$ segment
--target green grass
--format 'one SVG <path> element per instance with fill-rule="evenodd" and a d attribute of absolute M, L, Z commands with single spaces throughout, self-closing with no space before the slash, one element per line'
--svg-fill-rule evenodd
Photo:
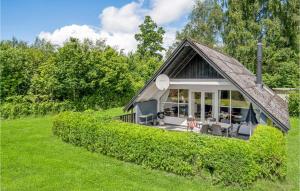
<path fill-rule="evenodd" d="M 56 137 L 52 135 L 51 129 L 52 125 L 52 116 L 35 118 L 26 118 L 14 120 L 7 120 L 2 122 L 1 131 L 1 190 L 89 190 L 182 190 L 186 191 L 193 190 L 239 190 L 239 188 L 225 187 L 218 185 L 211 185 L 210 181 L 199 177 L 183 177 L 160 171 L 146 169 L 140 166 L 124 162 L 102 155 L 90 152 L 82 148 L 76 147 L 63 142 Z M 281 182 L 259 181 L 252 186 L 251 190 L 299 190 L 299 142 L 300 138 L 298 124 L 298 120 L 292 119 L 292 128 L 287 136 L 288 148 L 288 172 L 287 181 Z"/>

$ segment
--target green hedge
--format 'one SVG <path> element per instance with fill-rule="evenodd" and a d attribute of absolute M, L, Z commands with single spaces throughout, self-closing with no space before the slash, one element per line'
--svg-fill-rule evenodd
<path fill-rule="evenodd" d="M 272 127 L 264 126 L 258 126 L 254 134 L 249 141 L 230 138 L 203 135 L 187 132 L 178 132 L 170 131 L 112 120 L 110 118 L 115 112 L 106 113 L 105 111 L 101 113 L 89 112 L 80 113 L 78 112 L 65 112 L 60 114 L 55 117 L 53 125 L 53 133 L 62 138 L 62 140 L 71 144 L 84 147 L 91 151 L 115 157 L 122 160 L 142 165 L 149 168 L 158 169 L 186 176 L 190 176 L 197 175 L 211 180 L 215 183 L 220 183 L 226 185 L 233 185 L 246 186 L 250 185 L 258 178 L 284 178 L 286 174 L 285 140 L 283 134 L 278 130 Z"/>
<path fill-rule="evenodd" d="M 282 179 L 286 177 L 287 169 L 286 162 L 287 158 L 286 153 L 286 144 L 285 146 L 286 141 L 283 133 L 276 129 L 277 128 L 261 125 L 256 128 L 254 135 L 250 139 L 250 143 L 253 150 L 255 160 L 260 166 L 260 177 L 274 180 L 275 179 Z"/>
<path fill-rule="evenodd" d="M 172 132 L 154 128 L 110 120 L 103 120 L 102 116 L 91 112 L 89 113 L 65 112 L 55 117 L 53 127 L 53 133 L 62 138 L 62 140 L 78 146 L 82 146 L 91 151 L 104 154 L 118 158 L 118 159 L 142 165 L 149 168 L 158 169 L 186 176 L 191 175 L 198 175 L 208 179 L 212 179 L 214 183 L 221 183 L 227 185 L 241 185 L 246 186 L 251 184 L 257 177 L 259 168 L 255 162 L 249 144 L 243 140 L 223 138 L 223 137 L 200 136 L 194 133 Z"/>

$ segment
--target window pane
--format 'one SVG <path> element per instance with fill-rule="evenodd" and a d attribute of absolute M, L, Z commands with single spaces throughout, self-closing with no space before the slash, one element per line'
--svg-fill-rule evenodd
<path fill-rule="evenodd" d="M 243 95 L 240 92 L 236 91 L 231 91 L 231 119 L 232 123 L 240 123 L 244 121 L 245 121 L 249 108 L 250 103 L 246 100 L 245 99 Z"/>
<path fill-rule="evenodd" d="M 178 90 L 176 89 L 170 89 L 168 97 L 166 102 L 173 102 L 178 103 Z"/>
<path fill-rule="evenodd" d="M 244 96 L 238 91 L 231 91 L 231 103 L 232 107 L 239 108 L 247 108 L 248 110 L 249 106 L 249 102 L 245 100 Z"/>
<path fill-rule="evenodd" d="M 201 118 L 201 92 L 195 92 L 194 95 L 194 101 L 193 99 L 194 105 L 194 109 L 193 107 L 194 111 L 193 109 L 194 113 L 194 117 L 198 120 L 202 119 Z"/>
<path fill-rule="evenodd" d="M 179 103 L 188 103 L 188 90 L 181 90 L 183 89 L 179 90 Z"/>
<path fill-rule="evenodd" d="M 213 98 L 213 93 L 210 93 L 206 92 L 205 95 L 205 120 L 209 118 L 212 118 L 213 116 L 213 106 L 212 102 Z"/>
<path fill-rule="evenodd" d="M 179 117 L 184 118 L 184 117 L 188 117 L 188 104 L 179 104 Z"/>
<path fill-rule="evenodd" d="M 230 123 L 230 115 L 229 110 L 230 112 L 230 107 L 220 107 L 219 119 L 219 123 L 220 122 L 228 123 L 228 120 Z"/>
<path fill-rule="evenodd" d="M 220 91 L 219 92 L 219 122 L 223 122 L 227 123 L 229 122 L 230 124 L 230 91 L 228 90 L 222 90 Z"/>
<path fill-rule="evenodd" d="M 220 106 L 228 106 L 229 108 L 230 104 L 230 91 L 226 90 L 222 90 L 221 92 L 220 90 Z"/>
<path fill-rule="evenodd" d="M 164 111 L 165 116 L 178 117 L 178 103 L 162 103 L 163 113 Z"/>

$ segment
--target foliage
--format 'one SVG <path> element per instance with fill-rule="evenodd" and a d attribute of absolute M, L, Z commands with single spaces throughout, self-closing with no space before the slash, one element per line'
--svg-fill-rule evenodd
<path fill-rule="evenodd" d="M 172 132 L 159 129 L 144 127 L 134 124 L 125 123 L 118 121 L 104 119 L 93 113 L 86 113 L 66 112 L 60 114 L 55 118 L 53 126 L 53 133 L 61 138 L 65 141 L 78 146 L 82 146 L 92 151 L 115 157 L 122 160 L 136 163 L 148 167 L 167 171 L 182 175 L 199 175 L 206 178 L 210 177 L 214 183 L 221 183 L 227 185 L 241 185 L 245 186 L 253 183 L 259 175 L 264 178 L 278 178 L 283 179 L 286 175 L 286 167 L 285 142 L 282 133 L 272 127 L 258 127 L 249 143 L 242 140 L 208 136 L 191 133 L 176 132 Z"/>
<path fill-rule="evenodd" d="M 41 63 L 45 61 L 45 56 L 44 52 L 34 48 L 29 48 L 25 43 L 16 41 L 8 42 L 4 41 L 0 43 L 0 71 L 1 75 L 0 88 L 0 98 L 2 99 L 9 96 L 22 95 L 26 95 L 30 87 L 31 83 L 31 78 L 38 68 Z"/>
<path fill-rule="evenodd" d="M 225 0 L 203 1 L 197 1 L 191 14 L 188 22 L 181 32 L 177 32 L 176 39 L 178 39 L 168 52 L 173 49 L 180 41 L 186 38 L 192 38 L 216 48 L 221 49 L 241 62 L 254 73 L 256 69 L 256 57 L 257 41 L 259 37 L 262 37 L 263 49 L 263 76 L 265 84 L 271 87 L 295 87 L 299 86 L 299 81 L 300 73 L 298 64 L 299 56 L 299 31 L 297 27 L 299 22 L 298 14 L 300 6 L 299 1 L 293 0 L 282 1 L 278 0 L 271 1 L 265 0 L 244 1 Z"/>
<path fill-rule="evenodd" d="M 211 46 L 216 45 L 219 41 L 218 36 L 220 36 L 220 33 L 223 16 L 222 7 L 219 5 L 217 0 L 208 0 L 204 1 L 196 1 L 193 9 L 189 17 L 189 21 L 183 29 L 182 31 L 177 32 L 176 37 L 177 41 L 175 44 L 176 47 L 179 42 L 187 38 L 191 38 L 198 41 Z"/>
<path fill-rule="evenodd" d="M 130 61 L 127 56 L 106 45 L 102 41 L 94 43 L 87 40 L 83 42 L 72 38 L 61 47 L 54 47 L 50 43 L 37 39 L 35 43 L 31 46 L 17 40 L 9 41 L 1 41 L 0 46 L 0 60 L 1 82 L 0 81 L 1 91 L 0 96 L 3 105 L 10 97 L 19 96 L 28 96 L 32 95 L 40 97 L 47 96 L 50 102 L 71 102 L 80 110 L 89 109 L 103 109 L 123 105 L 132 97 L 135 92 L 144 82 L 144 78 L 149 78 L 149 73 L 156 69 L 155 62 L 160 60 L 149 57 L 149 66 L 142 67 L 138 70 L 131 71 L 133 65 Z M 141 77 L 136 73 L 143 70 L 145 74 Z M 11 108 L 15 106 L 6 103 L 5 108 Z M 27 102 L 25 108 L 32 107 Z M 15 109 L 9 109 L 10 111 Z"/>
<path fill-rule="evenodd" d="M 296 91 L 289 94 L 288 103 L 289 112 L 290 116 L 293 116 L 298 117 L 300 114 L 300 95 L 299 91 Z"/>
<path fill-rule="evenodd" d="M 135 39 L 136 39 L 138 43 L 137 48 L 137 53 L 138 53 L 143 57 L 147 54 L 151 56 L 159 57 L 160 58 L 163 56 L 159 53 L 165 49 L 162 47 L 163 41 L 163 36 L 165 32 L 163 28 L 162 27 L 158 27 L 156 23 L 152 20 L 150 16 L 145 16 L 144 22 L 139 26 L 140 32 L 137 34 L 135 34 Z"/>
<path fill-rule="evenodd" d="M 240 187 L 217 185 L 213 185 L 208 179 L 209 175 L 201 177 L 185 177 L 167 173 L 162 171 L 147 169 L 139 165 L 128 163 L 100 154 L 90 152 L 83 148 L 64 143 L 51 134 L 53 116 L 45 116 L 36 118 L 31 117 L 13 120 L 5 120 L 1 122 L 1 190 L 22 190 L 26 191 L 39 190 L 94 190 L 97 188 L 104 190 L 147 190 L 151 191 L 164 190 L 184 190 L 197 191 L 201 190 L 210 191 L 239 191 L 244 189 Z M 288 166 L 287 177 L 285 181 L 279 181 L 259 180 L 252 185 L 248 190 L 258 191 L 259 190 L 269 191 L 280 190 L 299 190 L 299 159 L 300 155 L 299 144 L 300 135 L 298 118 L 291 118 L 291 129 L 286 136 L 287 140 L 288 156 Z M 115 111 L 103 111 L 101 115 Z"/>
<path fill-rule="evenodd" d="M 72 110 L 76 110 L 76 106 L 71 102 L 69 101 L 59 102 L 51 100 L 46 96 L 13 96 L 7 98 L 4 103 L 0 105 L 1 118 L 4 119 L 12 119 L 26 116 L 31 115 L 40 116 L 38 115 L 55 114 L 64 111 Z"/>
<path fill-rule="evenodd" d="M 285 146 L 286 141 L 284 136 L 282 132 L 277 129 L 269 126 L 259 125 L 256 129 L 254 135 L 250 139 L 250 143 L 252 148 L 254 152 L 254 156 L 257 163 L 260 164 L 260 177 L 269 179 L 273 180 L 278 178 L 282 179 L 286 177 L 287 169 L 286 162 L 287 158 L 286 151 L 286 144 Z"/>

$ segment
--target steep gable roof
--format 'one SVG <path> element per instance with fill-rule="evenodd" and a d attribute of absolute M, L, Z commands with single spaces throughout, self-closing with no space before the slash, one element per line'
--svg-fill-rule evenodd
<path fill-rule="evenodd" d="M 191 56 L 185 47 L 189 46 L 198 54 L 203 58 L 217 71 L 225 78 L 231 82 L 235 86 L 250 100 L 255 104 L 269 117 L 274 121 L 276 125 L 284 131 L 288 131 L 290 126 L 289 119 L 287 103 L 266 86 L 264 85 L 262 88 L 257 86 L 255 82 L 257 78 L 239 62 L 235 59 L 220 52 L 210 48 L 192 40 L 184 40 L 173 53 L 170 57 L 147 83 L 131 101 L 126 105 L 124 109 L 128 110 L 133 107 L 133 105 L 139 94 L 143 92 L 151 82 L 154 82 L 157 76 L 165 72 L 176 59 L 181 59 L 187 56 Z"/>

